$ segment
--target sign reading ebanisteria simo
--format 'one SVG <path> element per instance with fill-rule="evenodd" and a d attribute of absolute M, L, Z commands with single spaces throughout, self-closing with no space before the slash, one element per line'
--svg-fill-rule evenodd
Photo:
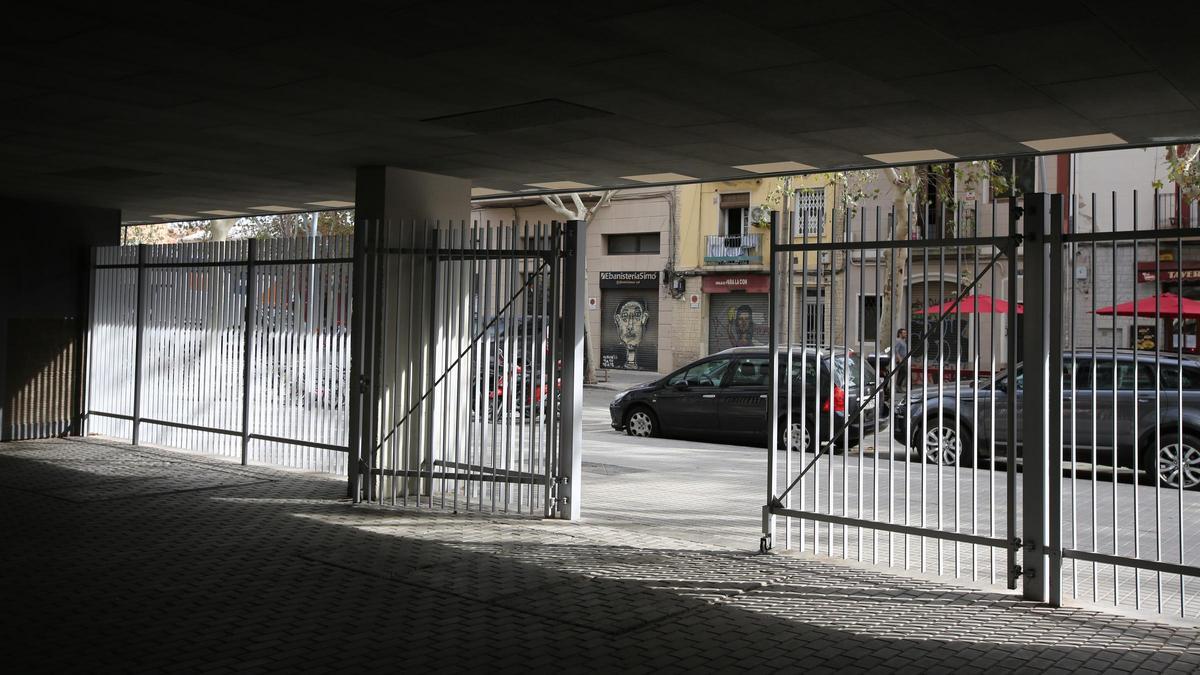
<path fill-rule="evenodd" d="M 657 287 L 659 282 L 659 272 L 655 271 L 600 271 L 599 276 L 599 288 L 646 289 L 652 289 Z"/>

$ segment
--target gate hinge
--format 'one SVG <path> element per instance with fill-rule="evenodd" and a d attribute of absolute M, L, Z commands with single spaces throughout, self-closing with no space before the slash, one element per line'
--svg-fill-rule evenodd
<path fill-rule="evenodd" d="M 1032 541 L 1027 544 L 1026 545 L 1020 537 L 1014 537 L 1009 542 L 1009 550 L 1018 551 L 1022 549 L 1035 550 L 1036 546 Z"/>
<path fill-rule="evenodd" d="M 1031 579 L 1036 578 L 1036 570 L 1034 569 L 1025 570 L 1020 564 L 1016 565 L 1013 565 L 1011 569 L 1011 576 L 1015 579 L 1025 576 Z"/>
<path fill-rule="evenodd" d="M 556 476 L 553 481 L 555 485 L 565 485 L 569 484 L 569 476 Z"/>
<path fill-rule="evenodd" d="M 359 392 L 364 394 L 369 391 L 369 378 L 364 375 L 360 375 L 358 385 L 359 383 Z"/>
<path fill-rule="evenodd" d="M 760 543 L 759 550 L 760 554 L 767 554 L 773 547 L 771 534 L 764 534 L 760 539 Z"/>

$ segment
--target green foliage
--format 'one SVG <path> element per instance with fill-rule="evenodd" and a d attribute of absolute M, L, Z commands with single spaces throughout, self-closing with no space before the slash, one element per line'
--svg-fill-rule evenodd
<path fill-rule="evenodd" d="M 205 241 L 213 239 L 216 234 L 215 220 L 192 221 L 128 226 L 124 228 L 123 243 L 128 245 L 143 244 L 171 244 L 189 241 Z M 238 218 L 233 227 L 229 229 L 229 239 L 306 237 L 310 235 L 313 213 L 286 213 Z M 341 210 L 320 212 L 317 217 L 317 229 L 320 236 L 333 236 L 354 233 L 354 210 Z"/>
<path fill-rule="evenodd" d="M 1182 145 L 1178 146 L 1170 146 L 1167 150 L 1166 160 L 1168 165 L 1168 179 L 1176 184 L 1181 197 L 1186 200 L 1194 200 L 1200 197 L 1200 145 Z M 1154 183 L 1154 189 L 1159 190 L 1164 187 L 1163 181 L 1157 179 Z"/>

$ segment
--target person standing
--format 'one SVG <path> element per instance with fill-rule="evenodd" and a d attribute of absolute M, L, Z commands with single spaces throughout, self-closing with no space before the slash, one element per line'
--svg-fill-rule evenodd
<path fill-rule="evenodd" d="M 897 385 L 897 390 L 903 392 L 906 388 L 908 377 L 904 376 L 911 370 L 906 362 L 909 353 L 908 338 L 908 331 L 904 328 L 899 328 L 896 333 L 896 338 L 892 347 L 892 367 Z"/>

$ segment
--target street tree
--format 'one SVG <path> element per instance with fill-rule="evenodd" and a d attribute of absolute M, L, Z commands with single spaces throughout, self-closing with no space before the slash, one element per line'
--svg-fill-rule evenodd
<path fill-rule="evenodd" d="M 568 220 L 582 221 L 589 224 L 599 210 L 609 205 L 617 190 L 608 190 L 589 208 L 578 193 L 571 193 L 570 198 L 573 206 L 567 206 L 560 195 L 542 195 L 542 201 L 556 213 Z M 595 365 L 590 356 L 590 330 L 587 326 L 589 322 L 584 321 L 584 382 L 590 384 L 596 382 Z"/>

